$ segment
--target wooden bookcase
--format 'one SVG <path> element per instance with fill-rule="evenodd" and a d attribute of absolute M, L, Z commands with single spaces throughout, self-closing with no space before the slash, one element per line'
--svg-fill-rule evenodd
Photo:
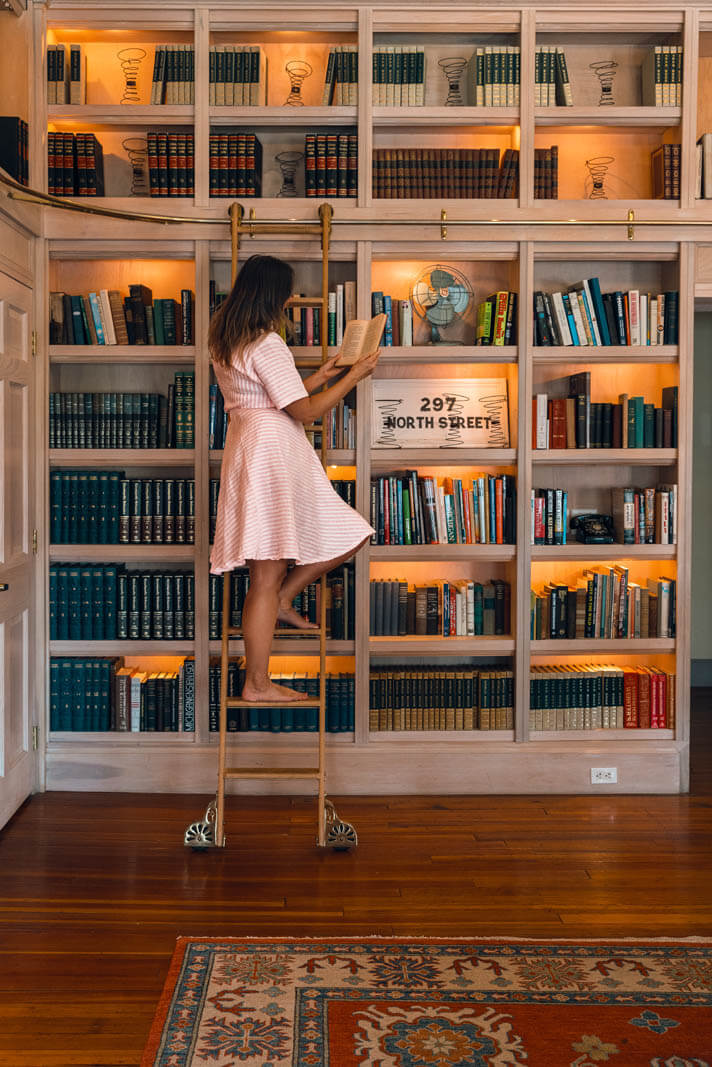
<path fill-rule="evenodd" d="M 181 3 L 172 7 L 129 0 L 110 11 L 99 3 L 53 0 L 34 11 L 35 67 L 31 186 L 46 190 L 46 130 L 94 130 L 123 176 L 100 205 L 181 217 L 177 224 L 140 223 L 45 210 L 41 242 L 39 342 L 44 359 L 36 422 L 40 480 L 47 500 L 50 468 L 106 465 L 154 475 L 176 470 L 196 479 L 195 545 L 100 546 L 48 545 L 48 511 L 40 519 L 40 548 L 45 586 L 50 560 L 119 561 L 139 565 L 172 564 L 195 571 L 195 640 L 187 642 L 50 643 L 44 622 L 46 655 L 116 654 L 166 670 L 185 654 L 195 655 L 196 723 L 195 734 L 51 734 L 43 729 L 47 788 L 211 792 L 216 774 L 216 738 L 208 729 L 208 668 L 220 645 L 208 640 L 209 479 L 218 475 L 220 454 L 208 449 L 208 396 L 211 374 L 206 348 L 209 282 L 229 279 L 228 201 L 209 196 L 208 141 L 211 125 L 240 126 L 257 133 L 264 145 L 263 198 L 240 201 L 260 219 L 313 219 L 320 201 L 302 196 L 280 200 L 276 151 L 303 147 L 303 132 L 358 128 L 358 197 L 333 199 L 332 279 L 356 279 L 359 315 L 369 316 L 372 288 L 403 296 L 416 267 L 435 262 L 453 263 L 470 277 L 477 301 L 498 287 L 519 293 L 517 334 L 511 347 L 484 348 L 462 345 L 384 348 L 377 377 L 497 377 L 507 379 L 510 405 L 510 448 L 494 451 L 388 453 L 370 448 L 371 381 L 357 386 L 357 449 L 330 454 L 335 477 L 355 477 L 358 509 L 368 514 L 371 475 L 407 467 L 436 473 L 498 471 L 517 476 L 517 545 L 366 546 L 356 560 L 356 640 L 329 645 L 329 668 L 356 673 L 355 732 L 329 737 L 328 785 L 331 793 L 679 792 L 688 788 L 692 345 L 696 243 L 705 241 L 712 216 L 708 201 L 694 199 L 694 140 L 709 124 L 703 84 L 712 54 L 712 15 L 695 7 L 654 5 L 646 13 L 603 2 L 592 26 L 589 13 L 574 7 L 432 3 L 420 10 L 375 0 L 372 5 Z M 678 597 L 676 640 L 530 641 L 529 588 L 545 573 L 566 579 L 586 566 L 623 559 L 639 578 L 676 572 Z M 370 663 L 479 662 L 507 663 L 514 671 L 515 729 L 507 731 L 369 732 Z M 675 730 L 529 732 L 529 665 L 556 662 L 638 663 L 659 666 L 676 673 L 677 714 Z M 159 387 L 181 366 L 195 370 L 195 450 L 48 452 L 46 423 L 48 391 Z M 531 398 L 542 381 L 590 368 L 594 390 L 614 396 L 635 383 L 657 399 L 661 385 L 679 384 L 679 446 L 676 450 L 533 451 Z M 648 348 L 536 348 L 532 336 L 533 293 L 598 274 L 603 288 L 678 288 L 679 345 Z M 512 633 L 498 638 L 370 638 L 368 631 L 370 577 L 503 576 L 512 587 Z M 121 288 L 146 278 L 159 296 L 193 288 L 195 346 L 169 348 L 48 346 L 48 291 Z M 676 482 L 679 488 L 678 545 L 531 547 L 528 504 L 532 487 L 555 483 L 580 502 L 602 511 L 606 489 L 638 483 Z M 374 148 L 432 146 L 519 148 L 519 196 L 512 200 L 384 200 L 372 196 L 371 167 Z M 126 196 L 120 141 L 131 131 L 190 127 L 195 139 L 195 197 L 188 199 L 151 199 Z M 437 60 L 489 44 L 521 49 L 521 99 L 517 107 L 444 107 L 447 85 Z M 208 71 L 211 44 L 261 44 L 270 63 L 270 86 L 265 107 L 209 106 Z M 373 107 L 370 79 L 373 49 L 399 43 L 425 48 L 426 88 L 424 106 Z M 160 43 L 193 44 L 195 56 L 194 105 L 149 105 L 153 50 Z M 86 106 L 46 105 L 45 43 L 83 43 L 88 59 Z M 684 47 L 682 107 L 652 108 L 641 104 L 639 64 L 656 42 Z M 536 44 L 561 44 L 567 53 L 575 107 L 534 107 L 534 56 Z M 358 45 L 358 103 L 324 108 L 319 102 L 329 47 Z M 251 733 L 233 739 L 246 747 L 242 762 L 280 766 L 311 752 L 310 736 Z M 268 251 L 294 262 L 305 286 L 316 282 L 320 249 L 307 238 L 244 237 L 240 255 Z M 665 140 L 682 143 L 680 201 L 651 200 L 649 152 Z M 129 44 L 144 48 L 140 105 L 118 105 L 118 48 Z M 533 199 L 534 149 L 559 145 L 559 200 Z M 284 108 L 286 60 L 298 56 L 312 64 L 302 108 Z M 585 160 L 595 154 L 613 155 L 609 199 L 587 199 Z M 604 57 L 618 62 L 615 104 L 601 108 L 590 64 Z M 276 643 L 274 670 L 317 661 L 317 642 Z M 591 766 L 617 766 L 617 786 L 591 786 Z M 639 227 L 629 241 L 625 223 L 629 209 L 658 226 Z M 305 366 L 317 349 L 294 352 Z M 447 211 L 447 234 L 441 236 L 441 209 Z"/>

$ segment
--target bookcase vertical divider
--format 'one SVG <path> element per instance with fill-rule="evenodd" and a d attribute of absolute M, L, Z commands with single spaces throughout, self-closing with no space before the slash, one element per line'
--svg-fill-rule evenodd
<path fill-rule="evenodd" d="M 33 24 L 33 54 L 34 66 L 30 105 L 29 160 L 29 170 L 30 186 L 35 189 L 46 192 L 48 188 L 48 173 L 46 164 L 47 118 L 46 40 L 47 36 L 47 13 L 45 5 L 35 5 L 32 12 Z"/>
<path fill-rule="evenodd" d="M 37 333 L 37 360 L 34 401 L 34 441 L 35 455 L 43 459 L 35 464 L 34 507 L 38 532 L 37 566 L 35 573 L 34 605 L 36 614 L 32 646 L 35 651 L 35 663 L 29 666 L 35 671 L 36 714 L 40 732 L 38 778 L 38 788 L 45 789 L 49 698 L 49 676 L 47 651 L 49 647 L 49 603 L 48 586 L 45 577 L 49 572 L 49 548 L 50 532 L 49 509 L 49 432 L 47 414 L 50 383 L 50 360 L 41 356 L 49 351 L 49 242 L 41 237 L 36 241 L 34 255 L 35 288 L 34 295 L 34 326 Z"/>
<path fill-rule="evenodd" d="M 676 676 L 676 710 L 675 739 L 683 744 L 680 755 L 681 791 L 689 791 L 689 760 L 687 754 L 689 739 L 689 717 L 691 597 L 692 481 L 693 374 L 694 362 L 694 288 L 695 246 L 688 241 L 680 244 L 679 283 L 679 347 L 678 454 L 677 481 L 678 486 L 677 575 Z"/>
<path fill-rule="evenodd" d="M 521 53 L 520 97 L 520 142 L 519 165 L 519 203 L 521 207 L 530 207 L 533 202 L 534 151 L 535 135 L 534 102 L 534 61 L 536 38 L 536 11 L 528 8 L 521 11 L 520 43 Z"/>
<path fill-rule="evenodd" d="M 207 350 L 207 336 L 209 321 L 208 295 L 210 275 L 209 242 L 197 240 L 195 244 L 195 284 L 196 294 L 194 310 L 195 372 L 195 512 L 196 516 L 194 555 L 195 577 L 195 670 L 196 742 L 207 742 L 210 736 L 206 697 L 209 689 L 209 521 L 204 521 L 209 514 L 209 484 L 208 415 L 210 367 Z"/>
<path fill-rule="evenodd" d="M 359 208 L 371 206 L 373 197 L 372 182 L 373 129 L 372 120 L 372 85 L 373 15 L 370 9 L 360 7 L 358 17 L 358 109 L 357 113 L 358 131 L 358 193 L 357 204 Z"/>
<path fill-rule="evenodd" d="M 207 86 L 209 74 L 210 14 L 207 7 L 199 7 L 195 9 L 194 44 L 195 61 L 194 104 L 194 173 L 195 205 L 201 207 L 207 207 L 209 203 L 209 131 L 210 127 Z"/>
<path fill-rule="evenodd" d="M 369 686 L 370 664 L 369 642 L 370 548 L 368 544 L 357 554 L 355 565 L 355 620 L 355 744 L 363 744 L 368 741 L 369 725 Z M 368 520 L 370 511 L 370 413 L 372 401 L 371 379 L 367 378 L 357 383 L 356 488 L 357 508 Z M 371 242 L 359 242 L 357 246 L 356 264 L 357 313 L 359 318 L 370 318 L 371 269 L 372 247 Z"/>
<path fill-rule="evenodd" d="M 519 304 L 517 330 L 518 358 L 518 430 L 517 453 L 517 526 L 515 645 L 515 741 L 523 742 L 529 739 L 529 690 L 530 634 L 529 606 L 531 581 L 530 510 L 530 494 L 532 486 L 531 401 L 533 390 L 533 353 L 530 341 L 530 326 L 532 319 L 532 293 L 534 285 L 534 243 L 524 240 L 519 246 Z"/>
<path fill-rule="evenodd" d="M 697 76 L 699 57 L 699 24 L 698 11 L 694 9 L 687 9 L 684 14 L 683 43 L 682 116 L 680 135 L 681 146 L 680 155 L 681 208 L 689 210 L 695 206 L 696 178 L 696 154 L 698 93 Z"/>

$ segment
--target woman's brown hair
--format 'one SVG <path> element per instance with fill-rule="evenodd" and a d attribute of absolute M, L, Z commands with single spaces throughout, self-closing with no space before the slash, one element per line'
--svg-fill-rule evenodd
<path fill-rule="evenodd" d="M 292 267 L 281 259 L 267 255 L 254 255 L 247 259 L 240 270 L 230 293 L 211 319 L 208 337 L 208 345 L 211 357 L 217 363 L 230 367 L 235 354 L 240 355 L 247 345 L 269 332 L 279 332 L 286 320 L 284 309 L 285 304 L 293 292 L 294 274 Z"/>

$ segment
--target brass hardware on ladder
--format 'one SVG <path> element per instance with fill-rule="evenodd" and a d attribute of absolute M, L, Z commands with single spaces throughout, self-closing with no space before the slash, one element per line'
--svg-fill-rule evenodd
<path fill-rule="evenodd" d="M 33 528 L 32 543 L 32 550 L 34 555 L 36 555 L 38 551 L 38 530 Z"/>
<path fill-rule="evenodd" d="M 628 240 L 634 240 L 634 228 L 633 224 L 635 216 L 633 209 L 629 209 L 627 215 L 628 225 L 627 232 Z"/>
<path fill-rule="evenodd" d="M 35 752 L 38 748 L 39 742 L 39 728 L 37 725 L 33 725 L 32 730 L 32 748 Z"/>
<path fill-rule="evenodd" d="M 442 240 L 445 240 L 447 237 L 447 212 L 445 209 L 441 209 L 440 218 L 441 219 L 440 226 L 441 231 L 440 235 Z"/>
<path fill-rule="evenodd" d="M 31 352 L 33 359 L 37 354 L 37 332 L 34 330 L 32 330 L 31 335 Z"/>
<path fill-rule="evenodd" d="M 275 629 L 275 637 L 319 638 L 319 697 L 295 702 L 298 707 L 318 708 L 318 766 L 293 767 L 226 767 L 227 743 L 227 708 L 253 708 L 274 706 L 268 702 L 248 701 L 228 696 L 228 672 L 230 657 L 229 640 L 241 635 L 241 628 L 230 626 L 230 572 L 225 572 L 223 579 L 223 594 L 217 790 L 215 800 L 210 802 L 202 819 L 189 825 L 184 834 L 184 844 L 195 849 L 224 847 L 225 782 L 231 780 L 252 780 L 287 779 L 316 781 L 318 786 L 317 845 L 341 850 L 355 847 L 359 841 L 353 825 L 339 819 L 333 805 L 325 796 L 326 726 L 326 574 L 321 576 L 320 622 L 317 630 L 289 628 Z M 319 209 L 320 224 L 299 223 L 297 232 L 321 236 L 322 262 L 321 299 L 299 298 L 290 301 L 291 306 L 328 308 L 328 260 L 333 210 L 330 204 L 322 204 Z M 236 279 L 240 232 L 247 231 L 252 238 L 265 224 L 256 221 L 251 207 L 248 221 L 243 224 L 243 209 L 238 203 L 230 205 L 232 284 Z M 324 314 L 321 344 L 321 363 L 328 359 L 328 333 Z M 321 462 L 326 467 L 326 434 L 323 426 L 316 427 L 321 433 Z M 294 228 L 290 225 L 282 228 L 288 232 Z"/>

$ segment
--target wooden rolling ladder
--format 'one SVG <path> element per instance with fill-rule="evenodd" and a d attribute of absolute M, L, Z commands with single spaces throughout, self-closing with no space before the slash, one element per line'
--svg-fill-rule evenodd
<path fill-rule="evenodd" d="M 258 708 L 272 706 L 269 702 L 247 701 L 228 695 L 228 676 L 231 638 L 240 636 L 241 629 L 230 625 L 231 572 L 225 572 L 223 580 L 222 631 L 217 790 L 202 819 L 189 825 L 184 834 L 184 844 L 195 849 L 224 847 L 225 784 L 231 780 L 314 780 L 318 786 L 317 845 L 338 850 L 354 848 L 358 842 L 354 827 L 340 819 L 325 792 L 326 766 L 326 575 L 321 576 L 320 615 L 318 631 L 279 627 L 275 635 L 303 639 L 319 635 L 319 697 L 298 702 L 299 708 L 318 708 L 318 757 L 315 766 L 293 767 L 242 767 L 227 764 L 227 708 Z M 328 299 L 329 247 L 333 209 L 326 203 L 319 207 L 319 223 L 298 222 L 278 224 L 269 222 L 261 223 L 251 218 L 244 223 L 242 206 L 234 202 L 230 207 L 232 258 L 232 284 L 236 279 L 240 234 L 285 232 L 320 236 L 322 252 L 322 281 L 320 298 L 294 297 L 289 305 L 296 307 L 317 307 L 321 309 L 321 361 L 325 362 L 328 352 Z M 326 442 L 325 419 L 321 425 L 309 425 L 304 428 L 321 433 L 321 461 L 326 466 Z"/>

